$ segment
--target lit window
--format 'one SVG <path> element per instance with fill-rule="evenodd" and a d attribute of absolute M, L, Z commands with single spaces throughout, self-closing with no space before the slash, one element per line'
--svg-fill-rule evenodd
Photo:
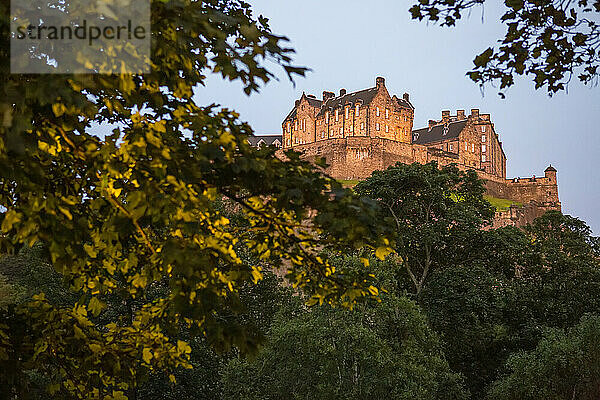
<path fill-rule="evenodd" d="M 357 104 L 355 107 L 355 116 L 359 116 L 360 108 L 361 107 Z"/>
<path fill-rule="evenodd" d="M 486 140 L 486 135 L 482 135 L 482 142 L 484 142 L 485 144 Z"/>
<path fill-rule="evenodd" d="M 376 107 L 376 116 L 380 117 L 378 116 L 380 116 L 380 111 L 379 107 Z"/>
<path fill-rule="evenodd" d="M 483 153 L 481 158 L 482 162 L 486 162 L 486 155 L 484 154 Z"/>
<path fill-rule="evenodd" d="M 482 145 L 482 150 L 481 150 L 484 154 L 486 151 L 486 145 Z"/>
<path fill-rule="evenodd" d="M 385 118 L 388 119 L 389 117 L 389 109 L 386 108 L 385 111 Z"/>
<path fill-rule="evenodd" d="M 378 123 L 376 123 L 376 130 L 379 131 L 380 129 L 380 124 Z"/>
<path fill-rule="evenodd" d="M 339 121 L 339 109 L 336 109 L 335 114 L 335 120 L 336 122 Z"/>

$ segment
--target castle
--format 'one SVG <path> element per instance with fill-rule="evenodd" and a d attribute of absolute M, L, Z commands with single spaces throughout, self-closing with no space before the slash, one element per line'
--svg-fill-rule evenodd
<path fill-rule="evenodd" d="M 302 95 L 282 123 L 282 136 L 259 136 L 252 138 L 251 143 L 260 145 L 259 141 L 281 144 L 279 154 L 288 149 L 300 151 L 305 159 L 324 158 L 329 166 L 325 172 L 339 180 L 359 180 L 367 178 L 374 170 L 383 170 L 397 162 L 410 163 L 427 163 L 435 160 L 440 165 L 456 164 L 458 168 L 475 170 L 484 181 L 488 196 L 512 202 L 511 206 L 497 211 L 493 227 L 511 225 L 522 226 L 549 210 L 561 210 L 558 194 L 557 171 L 551 165 L 546 169 L 543 177 L 506 179 L 506 157 L 498 134 L 489 114 L 480 114 L 478 109 L 472 109 L 468 116 L 464 110 L 458 110 L 454 116 L 448 111 L 442 111 L 440 120 L 430 120 L 427 127 L 413 130 L 414 108 L 406 92 L 401 97 L 389 95 L 384 78 L 378 76 L 374 87 L 351 93 L 342 88 L 337 96 L 333 92 L 324 91 L 320 100 L 313 95 Z"/>

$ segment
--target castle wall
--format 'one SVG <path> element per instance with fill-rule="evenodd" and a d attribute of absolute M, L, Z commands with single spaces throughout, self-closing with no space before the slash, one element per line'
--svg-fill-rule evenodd
<path fill-rule="evenodd" d="M 363 137 L 348 137 L 295 146 L 294 150 L 304 153 L 302 158 L 312 161 L 318 158 L 324 158 L 328 166 L 325 172 L 338 180 L 364 180 L 377 170 L 383 170 L 397 162 L 409 164 L 415 162 L 424 164 L 435 160 L 440 166 L 452 164 L 463 170 L 474 169 L 485 182 L 486 194 L 498 198 L 511 200 L 523 204 L 519 206 L 513 205 L 509 210 L 496 213 L 493 228 L 510 225 L 522 226 L 551 209 L 561 209 L 555 170 L 551 168 L 547 169 L 544 177 L 539 177 L 508 179 L 462 164 L 459 155 L 442 150 L 421 145 L 405 143 L 387 139 Z M 283 158 L 283 151 L 279 150 L 276 155 Z"/>

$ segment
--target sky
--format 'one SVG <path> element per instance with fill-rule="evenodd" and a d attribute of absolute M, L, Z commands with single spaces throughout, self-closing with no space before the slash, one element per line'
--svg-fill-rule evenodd
<path fill-rule="evenodd" d="M 452 29 L 411 20 L 409 11 L 411 0 L 329 0 L 325 1 L 247 0 L 252 4 L 256 14 L 269 18 L 273 32 L 288 37 L 295 51 L 294 63 L 311 69 L 307 76 L 296 78 L 294 86 L 274 64 L 271 68 L 281 79 L 269 82 L 257 95 L 245 96 L 239 83 L 226 82 L 215 76 L 208 78 L 206 86 L 196 91 L 196 101 L 205 105 L 216 103 L 239 112 L 242 120 L 249 122 L 257 134 L 280 134 L 282 121 L 292 108 L 295 100 L 304 92 L 320 97 L 323 90 L 338 92 L 342 88 L 353 91 L 375 86 L 376 76 L 385 76 L 388 92 L 400 96 L 407 91 L 415 108 L 414 129 L 425 127 L 429 119 L 441 119 L 441 110 L 450 110 L 453 115 L 460 109 L 478 108 L 481 113 L 490 113 L 507 156 L 507 177 L 543 176 L 545 168 L 551 163 L 558 171 L 559 194 L 564 212 L 586 221 L 596 235 L 600 235 L 600 159 L 600 87 L 585 86 L 573 79 L 567 92 L 549 97 L 545 90 L 536 90 L 529 79 L 517 79 L 515 86 L 507 91 L 505 100 L 498 97 L 496 88 L 488 86 L 482 90 L 464 74 L 473 67 L 473 57 L 503 38 L 504 28 L 499 21 L 503 6 L 501 1 L 489 0 L 484 8 L 476 8 Z"/>

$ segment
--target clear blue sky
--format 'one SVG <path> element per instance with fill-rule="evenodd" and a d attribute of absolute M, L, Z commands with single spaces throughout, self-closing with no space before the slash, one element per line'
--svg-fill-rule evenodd
<path fill-rule="evenodd" d="M 481 112 L 490 113 L 508 158 L 507 173 L 509 177 L 540 176 L 550 163 L 558 169 L 559 193 L 564 212 L 583 219 L 591 226 L 596 234 L 600 234 L 600 169 L 598 165 L 600 152 L 600 87 L 586 87 L 573 80 L 567 92 L 550 97 L 543 91 L 536 91 L 529 80 L 518 80 L 516 86 L 508 91 L 506 100 L 500 99 L 494 87 L 487 87 L 484 93 L 464 75 L 471 68 L 473 57 L 503 36 L 504 28 L 499 22 L 502 2 L 489 0 L 484 9 L 477 8 L 455 28 L 442 28 L 423 22 L 412 21 L 408 12 L 411 1 L 306 0 L 302 1 L 248 0 L 254 7 L 255 12 L 269 18 L 274 32 L 289 37 L 296 52 L 295 63 L 313 69 L 305 78 L 297 78 L 295 88 L 282 74 L 280 81 L 272 81 L 259 93 L 247 97 L 241 92 L 239 84 L 221 81 L 217 76 L 209 78 L 207 86 L 196 91 L 199 104 L 217 103 L 240 112 L 242 119 L 249 122 L 257 134 L 280 133 L 280 124 L 303 91 L 319 96 L 323 90 L 338 92 L 341 87 L 351 91 L 374 86 L 375 76 L 384 76 L 390 93 L 400 95 L 407 91 L 415 108 L 415 128 L 424 127 L 430 118 L 441 118 L 441 110 L 480 108 Z"/>

